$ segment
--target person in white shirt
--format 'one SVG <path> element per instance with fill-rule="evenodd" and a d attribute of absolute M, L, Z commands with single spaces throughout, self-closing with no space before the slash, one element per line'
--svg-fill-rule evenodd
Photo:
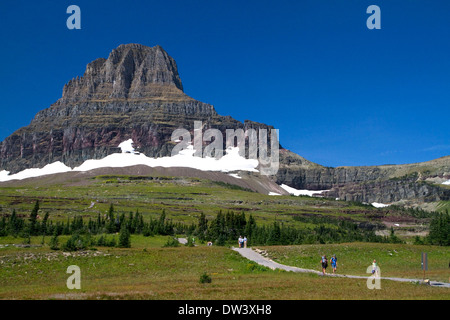
<path fill-rule="evenodd" d="M 377 260 L 373 260 L 372 267 L 372 274 L 375 274 L 373 275 L 378 276 L 378 267 L 376 261 Z"/>

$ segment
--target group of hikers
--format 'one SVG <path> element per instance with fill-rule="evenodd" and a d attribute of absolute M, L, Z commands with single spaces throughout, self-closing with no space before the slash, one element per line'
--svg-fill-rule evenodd
<path fill-rule="evenodd" d="M 322 270 L 322 274 L 324 275 L 326 274 L 326 270 L 328 266 L 328 260 L 326 256 L 327 255 L 323 255 L 321 259 Z M 337 273 L 336 272 L 337 266 L 337 258 L 335 254 L 331 257 L 330 262 L 333 270 L 333 274 Z"/>
<path fill-rule="evenodd" d="M 323 255 L 320 262 L 322 266 L 322 274 L 324 275 L 326 274 L 326 270 L 328 266 L 328 260 L 326 256 L 327 255 Z M 331 257 L 330 262 L 332 267 L 333 273 L 334 275 L 336 273 L 337 265 L 337 258 L 335 254 Z M 376 276 L 380 275 L 379 274 L 379 269 L 376 261 L 374 258 L 372 265 L 372 274 Z"/>
<path fill-rule="evenodd" d="M 239 236 L 238 242 L 239 248 L 247 248 L 247 240 L 246 236 L 242 237 L 243 236 Z"/>

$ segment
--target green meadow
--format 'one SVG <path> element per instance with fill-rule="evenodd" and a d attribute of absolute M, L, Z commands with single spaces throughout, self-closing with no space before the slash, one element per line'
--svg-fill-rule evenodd
<path fill-rule="evenodd" d="M 11 243 L 13 239 L 3 239 L 0 251 L 0 299 L 173 299 L 177 300 L 204 299 L 246 300 L 255 299 L 277 300 L 320 299 L 450 299 L 450 289 L 383 280 L 381 290 L 368 290 L 365 279 L 344 279 L 274 270 L 259 266 L 226 247 L 209 246 L 162 248 L 168 237 L 161 236 L 149 237 L 133 236 L 131 249 L 107 248 L 92 248 L 86 251 L 70 253 L 50 250 L 38 237 L 32 238 L 31 247 L 26 248 L 10 246 L 4 247 L 7 242 Z M 339 259 L 339 272 L 363 274 L 373 255 L 395 250 L 399 253 L 394 263 L 380 257 L 382 276 L 414 276 L 417 262 L 411 260 L 411 256 L 423 249 L 419 246 L 394 247 L 377 244 L 356 243 L 337 245 L 311 245 L 287 247 L 264 247 L 272 255 L 280 255 L 279 262 L 304 267 L 317 268 L 316 255 L 324 251 L 337 252 Z M 439 278 L 445 274 L 444 268 L 438 264 L 449 252 L 437 247 L 428 248 L 430 263 L 430 278 Z M 69 276 L 66 272 L 69 265 L 78 265 L 81 271 L 81 290 L 68 290 L 66 282 Z M 200 283 L 199 278 L 206 271 L 211 277 L 212 283 Z M 406 271 L 393 271 L 399 266 Z M 353 255 L 360 258 L 347 261 Z M 305 260 L 305 254 L 311 256 Z"/>

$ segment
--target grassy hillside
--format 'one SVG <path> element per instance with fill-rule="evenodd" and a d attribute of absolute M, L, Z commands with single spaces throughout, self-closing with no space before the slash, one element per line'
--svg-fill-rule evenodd
<path fill-rule="evenodd" d="M 208 220 L 214 218 L 219 210 L 239 212 L 243 212 L 247 215 L 252 214 L 259 224 L 270 224 L 275 221 L 298 227 L 307 227 L 317 223 L 323 223 L 328 219 L 347 220 L 357 222 L 369 222 L 381 228 L 389 226 L 395 222 L 401 223 L 398 231 L 412 232 L 411 230 L 423 231 L 423 225 L 427 224 L 430 215 L 424 213 L 420 214 L 398 208 L 388 208 L 378 209 L 369 205 L 321 198 L 286 196 L 270 196 L 250 191 L 234 185 L 195 178 L 170 177 L 99 176 L 81 181 L 61 183 L 22 184 L 18 186 L 0 186 L 0 214 L 10 214 L 14 208 L 18 215 L 28 216 L 36 200 L 40 200 L 40 216 L 48 212 L 52 220 L 66 221 L 68 217 L 80 216 L 87 218 L 107 213 L 109 206 L 113 204 L 117 212 L 127 212 L 139 210 L 146 218 L 156 218 L 164 208 L 168 218 L 178 222 L 196 223 L 199 215 L 202 211 Z"/>

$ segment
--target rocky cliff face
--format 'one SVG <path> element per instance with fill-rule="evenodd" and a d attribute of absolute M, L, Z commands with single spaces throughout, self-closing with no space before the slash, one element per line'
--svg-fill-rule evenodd
<path fill-rule="evenodd" d="M 330 191 L 325 193 L 325 196 L 333 198 L 335 197 L 347 201 L 355 201 L 371 203 L 375 202 L 388 204 L 405 200 L 414 200 L 415 203 L 420 203 L 444 201 L 450 200 L 450 190 L 442 188 L 436 185 L 413 179 L 403 179 L 399 180 L 393 179 L 383 180 L 369 181 L 362 183 L 349 183 L 344 185 L 332 187 Z"/>
<path fill-rule="evenodd" d="M 114 99 L 152 99 L 156 98 L 165 99 L 186 99 L 175 61 L 159 46 L 149 47 L 137 44 L 129 44 L 120 46 L 112 51 L 107 59 L 101 58 L 88 64 L 83 77 L 74 79 L 64 86 L 62 98 L 59 103 L 65 104 L 87 101 L 102 101 Z"/>
<path fill-rule="evenodd" d="M 417 203 L 424 202 L 450 201 L 450 189 L 438 184 L 434 184 L 435 180 L 442 181 L 450 178 L 450 156 L 422 163 L 402 165 L 369 166 L 365 167 L 342 167 L 334 168 L 318 166 L 312 166 L 304 167 L 293 164 L 289 165 L 283 165 L 280 169 L 276 178 L 279 184 L 284 183 L 297 189 L 330 190 L 322 194 L 327 197 L 351 201 L 390 203 L 406 200 L 413 200 Z"/>
<path fill-rule="evenodd" d="M 7 170 L 13 173 L 32 167 L 42 167 L 49 163 L 61 161 L 72 168 L 89 159 L 98 159 L 119 151 L 117 147 L 120 143 L 131 138 L 139 151 L 149 156 L 168 156 L 172 149 L 171 134 L 177 128 L 186 128 L 193 133 L 194 120 L 201 120 L 205 129 L 216 128 L 222 131 L 232 128 L 273 128 L 267 125 L 248 121 L 242 123 L 228 116 L 218 115 L 213 106 L 196 100 L 184 94 L 176 63 L 160 46 L 148 47 L 137 44 L 126 44 L 114 49 L 107 59 L 101 58 L 89 63 L 83 76 L 71 80 L 64 86 L 62 98 L 48 108 L 37 113 L 29 126 L 19 129 L 0 144 L 0 170 Z M 406 198 L 418 198 L 426 200 L 447 199 L 449 191 L 421 183 L 429 177 L 450 175 L 450 157 L 421 165 L 329 168 L 311 162 L 285 149 L 280 149 L 280 169 L 274 178 L 278 184 L 284 183 L 297 189 L 330 190 L 327 196 L 345 199 L 372 202 L 390 202 Z M 399 178 L 412 172 L 420 172 L 414 181 Z"/>

